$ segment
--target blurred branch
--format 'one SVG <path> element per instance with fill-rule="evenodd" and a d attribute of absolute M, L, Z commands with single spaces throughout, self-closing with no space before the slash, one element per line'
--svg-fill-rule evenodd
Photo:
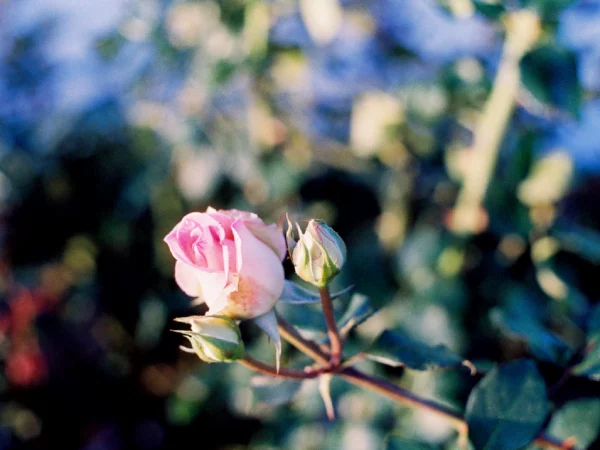
<path fill-rule="evenodd" d="M 459 234 L 472 234 L 477 232 L 481 217 L 483 201 L 495 168 L 501 143 L 516 102 L 520 86 L 520 61 L 525 54 L 536 42 L 540 33 L 539 17 L 533 12 L 528 10 L 521 10 L 507 16 L 505 21 L 506 35 L 502 56 L 492 90 L 481 117 L 475 129 L 470 163 L 466 170 L 461 190 L 459 194 L 452 218 L 452 229 Z"/>

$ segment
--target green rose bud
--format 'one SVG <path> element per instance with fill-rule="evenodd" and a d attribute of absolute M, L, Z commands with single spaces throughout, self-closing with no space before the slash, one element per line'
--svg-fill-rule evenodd
<path fill-rule="evenodd" d="M 287 235 L 288 245 L 296 272 L 300 278 L 318 287 L 324 287 L 339 273 L 346 259 L 346 247 L 339 235 L 322 220 L 314 219 L 310 221 L 304 234 L 297 223 L 296 225 L 300 237 L 297 243 L 293 241 L 293 237 L 290 231 L 291 225 L 288 218 L 289 229 Z"/>
<path fill-rule="evenodd" d="M 194 316 L 185 318 L 177 318 L 176 321 L 190 324 L 191 330 L 172 330 L 182 334 L 190 341 L 191 349 L 182 347 L 183 350 L 195 353 L 199 358 L 208 363 L 219 362 L 232 362 L 242 357 L 244 353 L 244 346 L 239 328 L 235 321 L 228 317 L 222 316 Z"/>

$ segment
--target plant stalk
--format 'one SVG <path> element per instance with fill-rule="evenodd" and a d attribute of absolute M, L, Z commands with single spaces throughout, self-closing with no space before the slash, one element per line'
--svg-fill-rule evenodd
<path fill-rule="evenodd" d="M 329 363 L 329 356 L 319 348 L 317 344 L 302 337 L 298 331 L 290 324 L 277 314 L 278 328 L 279 332 L 283 338 L 300 351 L 308 356 L 323 366 L 327 366 Z"/>
<path fill-rule="evenodd" d="M 280 368 L 279 371 L 274 367 L 253 358 L 252 356 L 245 354 L 243 358 L 236 361 L 240 364 L 250 369 L 266 375 L 282 378 L 298 380 L 301 380 L 319 377 L 321 372 L 305 371 L 296 369 Z"/>
<path fill-rule="evenodd" d="M 303 378 L 311 378 L 315 375 L 326 373 L 339 376 L 351 384 L 380 394 L 407 406 L 425 409 L 446 419 L 452 424 L 461 436 L 467 436 L 468 430 L 468 425 L 461 414 L 446 406 L 431 400 L 423 398 L 388 381 L 365 373 L 351 367 L 338 371 L 329 368 L 321 372 L 306 372 L 309 376 Z M 329 360 L 328 355 L 324 352 L 313 342 L 302 337 L 294 327 L 278 316 L 278 323 L 281 336 L 298 349 L 322 365 L 326 365 Z M 559 450 L 572 450 L 574 447 L 572 442 L 568 440 L 563 442 L 541 432 L 533 443 L 545 448 Z"/>
<path fill-rule="evenodd" d="M 469 235 L 477 232 L 482 221 L 482 207 L 488 187 L 494 173 L 502 140 L 516 103 L 517 95 L 521 84 L 520 61 L 525 54 L 536 42 L 540 34 L 540 19 L 533 11 L 521 10 L 506 16 L 506 38 L 501 59 L 491 93 L 485 105 L 484 110 L 474 130 L 473 143 L 470 153 L 471 160 L 465 172 L 461 189 L 453 212 L 451 228 L 459 234 Z"/>
<path fill-rule="evenodd" d="M 323 311 L 327 327 L 331 350 L 330 359 L 330 366 L 334 369 L 340 366 L 342 355 L 342 349 L 343 345 L 338 331 L 333 309 L 332 300 L 330 294 L 329 288 L 326 286 L 319 289 Z"/>

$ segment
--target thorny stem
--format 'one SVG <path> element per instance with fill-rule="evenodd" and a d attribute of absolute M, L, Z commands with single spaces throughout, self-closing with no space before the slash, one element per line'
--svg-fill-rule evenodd
<path fill-rule="evenodd" d="M 319 348 L 317 344 L 302 337 L 296 329 L 282 318 L 278 316 L 278 327 L 281 335 L 296 348 L 323 366 L 321 370 L 312 371 L 307 369 L 303 371 L 281 368 L 278 375 L 275 368 L 246 357 L 241 362 L 247 367 L 254 369 L 255 366 L 260 368 L 259 372 L 276 377 L 283 377 L 297 379 L 304 379 L 315 378 L 322 374 L 329 374 L 336 375 L 354 385 L 380 394 L 407 406 L 424 409 L 443 417 L 453 425 L 461 437 L 467 436 L 468 426 L 461 414 L 446 406 L 431 400 L 423 398 L 411 392 L 385 380 L 350 367 L 341 370 L 328 367 L 329 356 Z M 561 441 L 541 432 L 533 443 L 545 448 L 559 450 L 571 450 L 575 447 L 572 441 Z"/>
<path fill-rule="evenodd" d="M 302 337 L 298 331 L 290 324 L 277 314 L 278 330 L 283 338 L 300 351 L 310 357 L 323 366 L 328 366 L 329 362 L 329 356 L 320 349 L 318 345 Z"/>
<path fill-rule="evenodd" d="M 348 368 L 337 374 L 342 378 L 355 385 L 381 394 L 406 405 L 428 410 L 441 416 L 448 420 L 460 434 L 465 434 L 467 430 L 467 425 L 460 414 L 445 406 L 433 401 L 422 398 L 413 393 L 383 379 L 378 378 L 364 373 L 352 368 Z"/>
<path fill-rule="evenodd" d="M 285 378 L 289 379 L 302 380 L 311 378 L 315 378 L 321 375 L 321 372 L 284 368 L 280 368 L 279 371 L 274 367 L 265 363 L 261 362 L 246 354 L 243 358 L 237 361 L 242 365 L 248 368 L 263 374 L 275 377 Z"/>
<path fill-rule="evenodd" d="M 331 367 L 335 369 L 335 368 L 339 367 L 342 356 L 342 347 L 343 345 L 339 333 L 334 315 L 332 303 L 329 288 L 326 286 L 319 289 L 324 316 L 326 322 L 331 349 L 330 362 Z"/>

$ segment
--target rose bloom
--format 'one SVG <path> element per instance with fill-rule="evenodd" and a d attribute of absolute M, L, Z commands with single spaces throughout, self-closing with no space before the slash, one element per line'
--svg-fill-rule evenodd
<path fill-rule="evenodd" d="M 164 239 L 176 260 L 175 271 L 175 280 L 185 293 L 208 305 L 210 315 L 218 314 L 237 319 L 249 319 L 265 314 L 271 310 L 282 293 L 284 285 L 284 274 L 282 262 L 286 254 L 285 240 L 282 233 L 275 224 L 267 226 L 256 214 L 234 210 L 219 210 L 209 207 L 205 213 L 194 212 L 185 216 Z"/>

